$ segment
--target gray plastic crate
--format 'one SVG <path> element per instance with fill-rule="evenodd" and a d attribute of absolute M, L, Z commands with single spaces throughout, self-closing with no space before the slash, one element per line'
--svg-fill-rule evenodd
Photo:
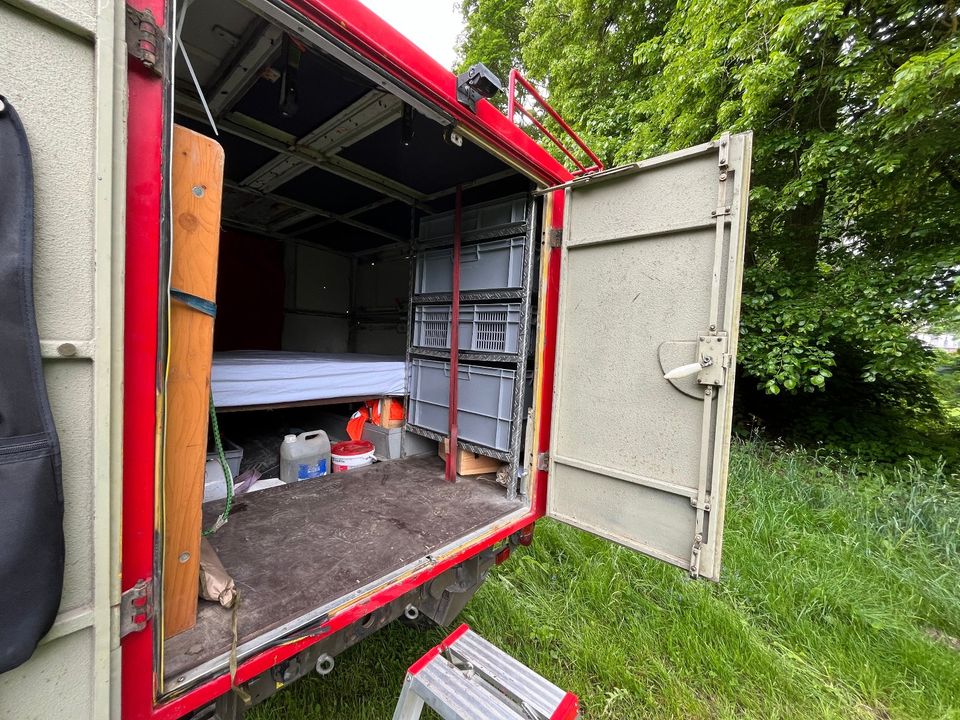
<path fill-rule="evenodd" d="M 459 349 L 468 351 L 498 353 L 517 353 L 519 345 L 520 319 L 520 303 L 503 304 L 475 304 L 461 305 L 459 313 Z M 415 307 L 413 345 L 422 348 L 450 349 L 450 305 L 427 305 Z"/>
<path fill-rule="evenodd" d="M 402 428 L 386 429 L 368 422 L 362 428 L 362 439 L 372 442 L 375 448 L 375 457 L 382 460 L 390 460 L 405 457 L 428 454 L 433 455 L 437 454 L 437 442 L 409 432 L 404 437 Z"/>
<path fill-rule="evenodd" d="M 525 237 L 513 237 L 462 246 L 461 254 L 460 291 L 518 288 L 522 287 L 522 267 Z M 452 292 L 452 248 L 420 251 L 417 256 L 415 294 L 446 293 Z"/>
<path fill-rule="evenodd" d="M 525 221 L 526 217 L 527 197 L 523 195 L 516 195 L 505 198 L 467 206 L 462 209 L 461 218 L 461 232 L 466 234 L 477 231 Z M 420 221 L 419 232 L 419 240 L 426 241 L 452 236 L 454 231 L 454 213 L 450 211 L 425 217 Z"/>
<path fill-rule="evenodd" d="M 460 364 L 458 375 L 458 431 L 460 439 L 504 451 L 509 451 L 512 420 L 512 404 L 516 372 L 512 369 Z M 408 408 L 410 424 L 445 434 L 449 428 L 449 363 L 437 360 L 413 358 L 411 362 L 410 397 Z"/>
<path fill-rule="evenodd" d="M 224 455 L 232 475 L 235 477 L 239 475 L 244 449 L 223 436 L 221 440 L 224 451 Z M 207 463 L 213 461 L 219 463 L 219 457 L 216 451 L 214 441 L 211 435 L 208 439 L 208 450 L 206 458 Z"/>

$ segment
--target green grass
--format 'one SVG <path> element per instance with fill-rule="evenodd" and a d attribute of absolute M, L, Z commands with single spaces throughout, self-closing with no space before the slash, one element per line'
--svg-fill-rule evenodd
<path fill-rule="evenodd" d="M 464 612 L 473 628 L 554 682 L 579 694 L 586 718 L 917 718 L 960 718 L 960 553 L 960 485 L 940 472 L 911 468 L 886 476 L 865 465 L 840 465 L 774 446 L 751 443 L 733 449 L 722 583 L 687 581 L 682 572 L 553 522 L 538 523 L 535 542 L 494 572 Z M 406 667 L 445 634 L 441 631 L 419 633 L 396 624 L 340 656 L 331 676 L 303 678 L 251 714 L 257 720 L 390 718 Z"/>

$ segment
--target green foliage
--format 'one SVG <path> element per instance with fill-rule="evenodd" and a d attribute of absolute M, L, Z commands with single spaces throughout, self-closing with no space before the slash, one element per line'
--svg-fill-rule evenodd
<path fill-rule="evenodd" d="M 532 547 L 517 549 L 505 564 L 497 568 L 467 607 L 463 618 L 477 631 L 549 679 L 580 695 L 585 720 L 764 719 L 928 720 L 960 717 L 960 514 L 960 491 L 956 479 L 912 465 L 892 475 L 869 465 L 826 461 L 787 448 L 750 442 L 733 447 L 721 584 L 690 581 L 680 570 L 553 522 L 539 521 Z M 332 675 L 305 677 L 250 714 L 257 720 L 358 720 L 390 717 L 407 667 L 447 632 L 418 633 L 394 624 L 339 657 Z"/>
<path fill-rule="evenodd" d="M 939 351 L 936 355 L 937 362 L 934 372 L 934 385 L 936 394 L 940 402 L 944 415 L 955 425 L 960 426 L 960 353 L 950 353 Z"/>
<path fill-rule="evenodd" d="M 510 50 L 489 41 L 496 0 L 473 0 L 463 8 L 468 26 L 460 48 L 464 59 L 516 63 L 549 90 L 551 100 L 611 165 L 706 141 L 725 130 L 755 130 L 741 363 L 752 384 L 782 400 L 807 392 L 834 392 L 841 377 L 868 393 L 876 382 L 888 390 L 908 385 L 921 391 L 894 401 L 912 411 L 929 409 L 931 356 L 912 335 L 922 327 L 957 320 L 960 306 L 960 43 L 957 4 L 917 0 L 813 0 L 684 0 L 680 2 L 601 0 L 528 0 L 510 3 Z"/>

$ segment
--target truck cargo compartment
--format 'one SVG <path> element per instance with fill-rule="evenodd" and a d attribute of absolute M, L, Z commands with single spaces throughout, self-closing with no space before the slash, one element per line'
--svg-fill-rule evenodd
<path fill-rule="evenodd" d="M 532 495 L 523 444 L 529 405 L 528 381 L 541 202 L 531 195 L 535 182 L 480 144 L 455 135 L 455 120 L 358 63 L 349 63 L 295 23 L 235 0 L 196 0 L 182 11 L 182 47 L 175 64 L 173 122 L 195 135 L 217 139 L 224 157 L 215 298 L 211 384 L 219 432 L 242 450 L 241 473 L 257 465 L 265 481 L 280 477 L 278 454 L 284 435 L 325 431 L 331 443 L 347 439 L 347 420 L 355 411 L 369 414 L 361 436 L 375 441 L 376 464 L 236 496 L 227 523 L 206 537 L 240 592 L 236 641 L 233 635 L 234 611 L 200 599 L 194 625 L 167 623 L 159 643 L 161 697 L 171 697 L 226 671 L 234 648 L 240 661 L 311 626 L 329 610 L 335 617 L 364 593 L 383 588 L 451 548 L 462 548 L 532 512 Z M 161 552 L 174 571 L 160 573 L 158 593 L 164 620 L 180 608 L 192 620 L 193 587 L 174 587 L 180 557 L 198 558 L 177 542 L 199 536 L 200 507 L 162 483 Z M 459 333 L 460 448 L 490 459 L 495 471 L 446 483 L 437 444 L 449 434 L 451 317 Z M 221 493 L 202 507 L 202 528 L 211 528 L 226 506 Z M 459 297 L 453 298 L 455 213 L 460 212 Z M 406 416 L 374 419 L 373 412 L 402 405 Z M 207 418 L 197 413 L 189 419 L 199 427 Z M 174 367 L 171 378 L 190 373 Z"/>

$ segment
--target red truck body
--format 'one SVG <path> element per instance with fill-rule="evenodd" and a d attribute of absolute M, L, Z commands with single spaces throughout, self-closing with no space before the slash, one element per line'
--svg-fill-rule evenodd
<path fill-rule="evenodd" d="M 122 590 L 130 589 L 142 578 L 152 576 L 155 559 L 155 488 L 158 322 L 156 303 L 159 296 L 163 142 L 165 85 L 161 77 L 137 62 L 131 62 L 129 75 L 126 264 L 123 462 Z M 475 115 L 457 101 L 455 76 L 357 0 L 313 0 L 286 3 L 289 7 L 410 88 L 456 118 L 458 123 L 495 152 L 545 185 L 561 184 L 572 177 L 572 173 L 490 103 L 481 101 Z M 420 585 L 524 528 L 532 533 L 532 524 L 546 512 L 546 472 L 538 469 L 528 515 L 471 544 L 427 570 L 403 578 L 346 611 L 333 616 L 323 630 L 250 657 L 238 666 L 234 682 L 242 684 Z M 174 719 L 207 704 L 230 690 L 232 678 L 225 673 L 173 699 L 156 702 L 157 670 L 154 662 L 155 620 L 149 620 L 145 631 L 127 635 L 122 642 L 122 716 L 129 720 L 144 718 Z M 559 253 L 553 253 L 549 261 L 548 283 L 542 315 L 545 332 L 542 412 L 549 418 L 553 391 L 553 354 L 555 346 Z M 550 206 L 550 228 L 563 228 L 563 193 L 557 191 Z M 165 18 L 169 9 L 163 0 L 129 4 L 141 11 L 149 9 L 156 18 Z M 536 443 L 542 453 L 549 447 L 549 423 L 543 423 Z"/>

